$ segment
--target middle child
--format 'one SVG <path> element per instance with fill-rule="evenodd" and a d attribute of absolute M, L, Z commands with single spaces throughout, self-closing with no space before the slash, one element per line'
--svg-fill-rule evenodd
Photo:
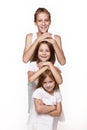
<path fill-rule="evenodd" d="M 30 112 L 31 101 L 31 97 L 36 85 L 37 85 L 39 76 L 46 70 L 47 70 L 49 67 L 52 72 L 54 77 L 55 77 L 56 81 L 58 81 L 60 85 L 63 81 L 60 70 L 56 67 L 54 63 L 55 63 L 55 51 L 52 45 L 52 44 L 45 40 L 40 42 L 39 42 L 33 54 L 32 59 L 32 60 L 29 64 L 28 76 L 28 80 L 29 86 L 30 86 L 28 92 L 29 90 L 29 101 L 28 99 L 29 103 L 29 110 Z"/>

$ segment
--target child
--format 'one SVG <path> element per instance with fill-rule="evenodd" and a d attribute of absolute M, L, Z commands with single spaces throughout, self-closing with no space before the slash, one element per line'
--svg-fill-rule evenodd
<path fill-rule="evenodd" d="M 45 71 L 40 75 L 36 89 L 33 93 L 32 97 L 33 99 L 32 107 L 30 111 L 30 113 L 28 125 L 28 129 L 31 130 L 57 130 L 58 120 L 62 112 L 61 95 L 60 91 L 59 90 L 59 82 L 63 81 L 62 80 L 61 76 L 59 80 L 59 81 L 55 79 L 54 74 L 48 66 L 48 69 Z"/>
<path fill-rule="evenodd" d="M 27 34 L 26 37 L 25 42 L 25 46 L 23 54 L 23 60 L 26 64 L 27 62 L 32 60 L 32 56 L 36 47 L 41 40 L 47 39 L 49 43 L 50 42 L 52 44 L 56 54 L 57 59 L 61 65 L 63 65 L 67 62 L 66 61 L 63 50 L 62 51 L 62 46 L 61 39 L 59 35 L 53 35 L 50 33 L 48 33 L 48 30 L 51 23 L 51 17 L 50 13 L 47 9 L 43 8 L 38 8 L 35 13 L 34 16 L 34 20 L 36 27 L 37 25 L 38 32 L 33 34 L 34 33 Z"/>
<path fill-rule="evenodd" d="M 34 89 L 38 82 L 38 77 L 49 67 L 53 73 L 53 74 L 55 78 L 58 82 L 60 85 L 62 82 L 63 81 L 59 79 L 61 78 L 62 80 L 62 78 L 61 73 L 58 72 L 60 72 L 58 68 L 53 65 L 55 62 L 55 52 L 53 47 L 52 44 L 46 41 L 42 41 L 39 43 L 38 44 L 35 50 L 32 58 L 32 62 L 30 62 L 29 67 L 28 74 L 29 88 L 28 87 L 29 91 L 28 90 L 29 94 L 28 92 L 29 96 L 29 111 L 30 109 L 31 97 L 32 93 L 34 90 Z M 32 83 L 32 86 L 30 86 L 30 83 Z"/>

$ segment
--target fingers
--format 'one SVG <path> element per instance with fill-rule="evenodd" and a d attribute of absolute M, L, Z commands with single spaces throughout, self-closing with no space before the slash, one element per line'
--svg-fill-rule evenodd
<path fill-rule="evenodd" d="M 42 34 L 39 38 L 39 42 L 40 42 L 46 39 L 51 38 L 52 38 L 52 35 L 49 33 L 46 33 Z"/>

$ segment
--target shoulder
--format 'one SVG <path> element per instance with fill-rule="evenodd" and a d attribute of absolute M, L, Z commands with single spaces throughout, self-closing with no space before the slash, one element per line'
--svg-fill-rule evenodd
<path fill-rule="evenodd" d="M 35 61 L 31 61 L 33 62 L 29 62 L 29 64 L 33 65 L 37 65 L 37 62 Z"/>
<path fill-rule="evenodd" d="M 37 39 L 37 34 L 35 33 L 30 33 L 26 35 L 26 40 L 32 43 Z"/>
<path fill-rule="evenodd" d="M 62 101 L 62 96 L 60 90 L 56 90 L 58 91 L 55 91 L 54 95 L 56 96 L 58 102 L 61 101 Z"/>
<path fill-rule="evenodd" d="M 36 61 L 31 61 L 33 62 L 29 62 L 29 66 L 33 66 L 32 67 L 37 65 Z"/>
<path fill-rule="evenodd" d="M 59 39 L 61 39 L 61 36 L 56 34 L 54 34 L 54 38 Z"/>
<path fill-rule="evenodd" d="M 59 46 L 60 48 L 62 44 L 61 42 L 61 38 L 60 35 L 56 35 L 55 33 L 54 38 Z"/>
<path fill-rule="evenodd" d="M 33 34 L 34 33 L 28 33 L 27 35 L 26 33 L 26 38 L 32 38 Z"/>
<path fill-rule="evenodd" d="M 54 39 L 59 42 L 61 42 L 61 36 L 59 35 L 54 35 Z"/>
<path fill-rule="evenodd" d="M 34 98 L 41 99 L 42 95 L 42 88 L 38 88 L 33 92 L 32 97 Z"/>
<path fill-rule="evenodd" d="M 28 49 L 31 44 L 32 40 L 32 38 L 33 34 L 31 33 L 30 33 L 26 35 L 25 42 L 25 49 Z"/>
<path fill-rule="evenodd" d="M 37 71 L 39 69 L 37 64 L 35 60 L 34 62 L 29 62 L 29 67 L 28 71 Z"/>

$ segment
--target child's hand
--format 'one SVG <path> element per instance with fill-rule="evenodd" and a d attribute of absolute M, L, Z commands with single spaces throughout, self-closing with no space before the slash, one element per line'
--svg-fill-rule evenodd
<path fill-rule="evenodd" d="M 45 63 L 47 62 L 39 62 L 38 65 L 39 69 L 45 66 L 47 66 L 49 65 Z"/>
<path fill-rule="evenodd" d="M 38 42 L 44 41 L 46 39 L 52 38 L 52 34 L 50 33 L 46 33 L 42 34 L 39 38 L 38 36 Z"/>
<path fill-rule="evenodd" d="M 39 69 L 43 67 L 43 62 L 39 62 L 38 65 Z"/>

